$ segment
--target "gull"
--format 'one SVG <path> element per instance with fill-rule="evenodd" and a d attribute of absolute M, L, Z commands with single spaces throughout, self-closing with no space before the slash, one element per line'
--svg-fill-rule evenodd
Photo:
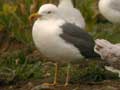
<path fill-rule="evenodd" d="M 58 64 L 62 63 L 63 64 L 68 64 L 67 74 L 65 84 L 65 86 L 67 86 L 69 81 L 69 71 L 71 63 L 78 63 L 81 59 L 86 58 L 92 58 L 100 56 L 94 52 L 94 47 L 95 43 L 92 37 L 86 32 L 79 27 L 71 23 L 66 22 L 59 14 L 59 10 L 56 5 L 50 4 L 45 4 L 43 5 L 42 5 L 37 13 L 32 14 L 29 18 L 30 20 L 34 18 L 36 18 L 36 21 L 35 21 L 33 26 L 32 33 L 34 43 L 37 48 L 41 53 L 52 61 L 55 62 L 55 71 L 54 82 L 51 84 L 48 83 L 44 85 L 55 85 L 57 84 L 58 68 Z"/>
<path fill-rule="evenodd" d="M 111 22 L 114 23 L 119 24 L 120 22 L 120 0 L 100 0 L 99 3 L 98 8 L 99 6 L 100 13 L 107 19 Z"/>
<path fill-rule="evenodd" d="M 63 18 L 64 19 L 68 22 L 76 25 L 82 29 L 84 30 L 85 28 L 85 24 L 86 26 L 84 18 L 81 13 L 78 9 L 74 8 L 72 1 L 73 0 L 59 0 L 59 5 L 58 6 L 60 13 Z"/>
<path fill-rule="evenodd" d="M 106 61 L 109 65 L 110 66 L 105 66 L 106 69 L 115 73 L 118 73 L 120 78 L 120 44 L 119 43 L 117 44 L 113 44 L 110 42 L 106 40 L 102 39 L 98 39 L 96 40 L 95 41 L 96 44 L 94 50 L 95 48 L 95 52 L 99 54 L 103 60 L 107 60 Z"/>

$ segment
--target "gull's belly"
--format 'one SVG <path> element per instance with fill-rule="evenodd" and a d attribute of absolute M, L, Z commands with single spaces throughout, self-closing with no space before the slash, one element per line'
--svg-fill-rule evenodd
<path fill-rule="evenodd" d="M 48 35 L 48 30 L 47 32 L 44 28 L 44 31 L 39 31 L 38 33 L 38 30 L 34 30 L 33 33 L 33 39 L 36 46 L 40 51 L 42 53 L 49 58 L 51 58 L 53 60 L 58 61 L 56 60 L 67 63 L 73 61 L 73 60 L 77 60 L 81 58 L 83 58 L 78 49 L 71 44 L 69 44 L 63 40 L 63 39 L 59 37 L 59 34 L 61 34 L 61 31 L 57 31 L 57 34 L 56 31 L 50 31 Z"/>

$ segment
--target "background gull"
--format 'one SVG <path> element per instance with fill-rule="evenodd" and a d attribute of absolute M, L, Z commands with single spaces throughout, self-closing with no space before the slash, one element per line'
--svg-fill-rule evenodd
<path fill-rule="evenodd" d="M 113 23 L 120 23 L 120 0 L 100 0 L 99 3 L 99 9 L 102 15 L 107 19 Z"/>
<path fill-rule="evenodd" d="M 106 40 L 102 39 L 98 39 L 94 42 L 96 42 L 95 48 L 95 52 L 99 54 L 103 60 L 105 60 L 108 64 L 110 66 L 106 66 L 106 69 L 116 73 L 119 73 L 119 78 L 120 76 L 120 44 L 113 44 Z"/>
<path fill-rule="evenodd" d="M 85 29 L 85 22 L 84 18 L 81 13 L 78 9 L 74 8 L 72 1 L 73 0 L 59 0 L 59 5 L 58 6 L 61 16 L 68 22 L 74 24 L 78 26 L 82 29 Z"/>

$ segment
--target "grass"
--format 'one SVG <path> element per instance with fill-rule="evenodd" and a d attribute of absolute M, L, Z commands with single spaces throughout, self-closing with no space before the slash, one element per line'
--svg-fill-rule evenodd
<path fill-rule="evenodd" d="M 31 43 L 32 40 L 31 35 L 31 29 L 30 25 L 28 21 L 28 17 L 29 13 L 28 13 L 25 15 L 24 16 L 22 15 L 21 14 L 19 10 L 19 4 L 18 6 L 17 2 L 14 2 L 10 1 L 10 3 L 6 3 L 5 4 L 3 0 L 4 5 L 3 3 L 1 6 L 2 6 L 2 9 L 0 13 L 0 26 L 4 27 L 3 28 L 3 30 L 8 31 L 6 32 L 11 34 L 10 35 L 14 38 L 15 38 L 19 41 L 23 42 L 24 43 Z"/>
<path fill-rule="evenodd" d="M 44 68 L 46 67 L 45 62 L 43 62 L 39 60 L 34 60 L 37 58 L 33 58 L 34 61 L 31 62 L 27 57 L 22 50 L 17 50 L 19 51 L 8 52 L 10 53 L 3 53 L 5 54 L 1 57 L 0 58 L 0 82 L 7 84 L 14 83 L 19 81 L 36 80 L 45 80 L 43 79 L 48 78 L 44 76 L 48 73 L 51 75 L 47 76 L 50 78 L 47 80 L 51 82 L 53 80 L 54 72 L 54 67 L 52 66 L 47 65 L 47 70 Z M 88 81 L 95 82 L 96 82 L 109 79 L 114 79 L 114 80 L 118 79 L 118 75 L 116 74 L 114 74 L 104 69 L 105 68 L 100 66 L 103 64 L 97 63 L 99 62 L 92 60 L 94 61 L 90 61 L 88 64 L 84 63 L 80 63 L 86 66 L 83 67 L 79 66 L 72 66 L 71 69 L 71 81 L 69 82 L 73 83 L 86 82 L 90 82 Z M 64 83 L 66 75 L 66 71 L 67 65 L 60 67 L 59 75 L 59 81 L 63 83 Z"/>
<path fill-rule="evenodd" d="M 38 78 L 42 78 L 42 69 L 41 71 L 42 63 L 40 61 L 32 63 L 28 63 L 28 60 L 27 60 L 25 55 L 24 52 L 23 52 L 20 50 L 16 51 L 15 51 L 11 53 L 4 53 L 4 54 L 0 59 L 0 76 L 2 76 L 2 79 L 1 77 L 0 80 L 1 82 L 1 78 L 5 83 L 12 82 L 13 82 L 17 80 L 19 81 L 20 79 L 20 81 L 23 80 L 27 80 L 31 78 L 38 79 Z"/>
<path fill-rule="evenodd" d="M 31 34 L 31 27 L 28 20 L 29 13 L 30 15 L 29 10 L 32 0 L 25 0 L 26 2 L 26 14 L 24 15 L 23 16 L 20 10 L 19 3 L 20 2 L 13 0 L 8 1 L 10 2 L 0 1 L 1 8 L 0 6 L 0 32 L 4 30 L 11 39 L 11 37 L 18 41 L 24 45 L 25 45 L 28 49 L 30 45 L 30 49 L 27 51 L 22 48 L 23 49 L 18 49 L 9 51 L 9 50 L 1 54 L 0 55 L 0 82 L 10 83 L 11 82 L 22 81 L 32 79 L 43 79 L 45 74 L 45 72 L 43 64 L 44 64 L 42 59 L 36 60 L 38 57 L 31 58 L 27 58 L 28 56 L 30 54 L 35 50 L 31 48 L 31 47 L 35 48 L 33 46 Z M 109 23 L 105 23 L 99 22 L 101 23 L 96 23 L 96 18 L 94 18 L 95 14 L 94 10 L 93 5 L 94 4 L 92 0 L 85 0 L 81 1 L 79 0 L 76 2 L 80 4 L 77 5 L 77 8 L 79 8 L 83 14 L 84 17 L 87 24 L 87 31 L 95 38 L 93 39 L 99 38 L 103 38 L 109 40 L 114 43 L 120 43 L 120 37 L 119 33 L 120 33 L 119 25 L 114 25 Z M 99 81 L 107 79 L 118 79 L 117 74 L 114 74 L 105 70 L 102 66 L 101 68 L 98 63 L 93 61 L 93 62 L 89 64 L 84 68 L 77 67 L 77 68 L 72 67 L 71 72 L 72 76 L 71 77 L 71 81 L 72 83 L 76 82 L 85 81 Z M 65 67 L 61 67 L 60 74 L 61 72 L 60 80 L 61 82 L 65 80 L 66 71 Z M 51 73 L 50 76 L 52 80 L 53 78 L 54 71 L 53 67 L 51 67 L 49 72 Z M 32 62 L 30 62 L 30 59 L 32 59 Z M 28 54 L 25 53 L 28 52 L 30 53 Z"/>

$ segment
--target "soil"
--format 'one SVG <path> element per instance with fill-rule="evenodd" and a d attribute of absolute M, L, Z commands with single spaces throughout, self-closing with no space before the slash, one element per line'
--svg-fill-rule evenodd
<path fill-rule="evenodd" d="M 114 81 L 106 80 L 108 81 L 104 81 L 95 83 L 90 83 L 92 82 L 88 83 L 73 84 L 71 84 L 66 87 L 63 85 L 49 86 L 49 87 L 47 86 L 43 86 L 40 81 L 33 81 L 21 82 L 14 85 L 12 85 L 0 86 L 0 90 L 120 90 L 120 81 Z"/>

